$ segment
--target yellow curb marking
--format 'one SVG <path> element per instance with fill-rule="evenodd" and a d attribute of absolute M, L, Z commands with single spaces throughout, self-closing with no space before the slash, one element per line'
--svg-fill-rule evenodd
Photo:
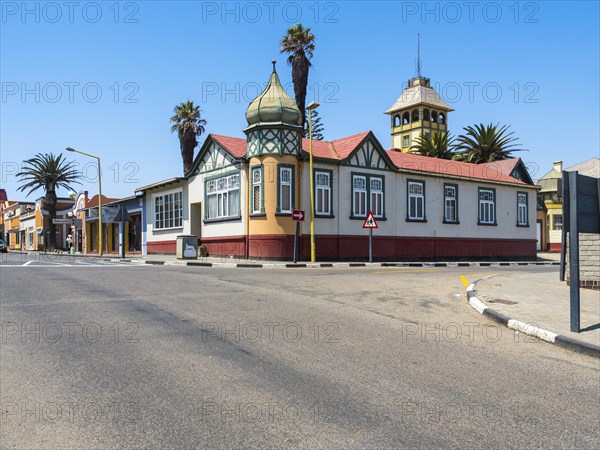
<path fill-rule="evenodd" d="M 465 275 L 461 275 L 460 278 L 462 282 L 465 287 L 468 287 L 470 283 L 468 281 L 466 277 L 469 276 L 479 276 L 488 275 L 486 274 L 463 274 Z"/>

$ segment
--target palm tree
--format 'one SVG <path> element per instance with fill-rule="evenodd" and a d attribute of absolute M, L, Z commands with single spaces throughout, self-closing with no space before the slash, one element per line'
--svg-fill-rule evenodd
<path fill-rule="evenodd" d="M 310 28 L 304 28 L 301 24 L 297 24 L 288 29 L 286 33 L 281 40 L 281 45 L 280 52 L 289 54 L 287 61 L 292 67 L 292 79 L 294 87 L 295 100 L 302 115 L 302 127 L 304 128 L 306 121 L 306 113 L 305 106 L 309 69 L 312 65 L 310 60 L 313 56 L 315 48 L 315 37 L 311 32 Z"/>
<path fill-rule="evenodd" d="M 453 159 L 456 153 L 456 148 L 455 139 L 449 133 L 439 132 L 435 132 L 431 135 L 426 135 L 422 134 L 416 139 L 416 143 L 410 149 L 410 153 L 419 154 L 419 155 L 443 159 Z"/>
<path fill-rule="evenodd" d="M 508 132 L 509 126 L 504 125 L 502 126 L 491 124 L 491 123 L 486 126 L 480 123 L 479 125 L 464 127 L 466 134 L 458 136 L 458 142 L 456 159 L 471 163 L 479 164 L 508 159 L 512 157 L 512 152 L 523 151 L 515 142 L 519 139 L 514 136 L 514 132 Z"/>
<path fill-rule="evenodd" d="M 39 153 L 32 158 L 25 161 L 20 172 L 15 175 L 21 178 L 22 185 L 18 189 L 20 192 L 29 189 L 27 196 L 41 188 L 45 190 L 44 208 L 48 210 L 50 217 L 49 227 L 50 227 L 49 241 L 46 246 L 53 250 L 56 246 L 56 227 L 54 223 L 56 216 L 56 208 L 57 200 L 56 189 L 60 187 L 70 190 L 72 190 L 71 184 L 75 183 L 80 184 L 79 180 L 82 175 L 76 171 L 74 162 L 67 162 L 61 153 L 57 157 L 53 153 L 47 154 L 43 154 Z"/>
<path fill-rule="evenodd" d="M 312 138 L 315 140 L 324 140 L 324 136 L 323 134 L 324 130 L 324 126 L 322 122 L 322 118 L 321 117 L 315 108 L 312 112 Z M 309 138 L 309 130 L 307 125 L 305 132 L 304 138 Z M 308 109 L 307 114 L 308 116 Z"/>
<path fill-rule="evenodd" d="M 174 114 L 169 121 L 173 124 L 170 131 L 174 132 L 177 131 L 180 143 L 180 147 L 183 163 L 183 170 L 185 176 L 192 168 L 195 147 L 198 145 L 197 137 L 201 136 L 205 130 L 206 120 L 201 118 L 201 112 L 199 106 L 194 105 L 193 101 L 187 101 L 176 106 L 173 111 Z"/>

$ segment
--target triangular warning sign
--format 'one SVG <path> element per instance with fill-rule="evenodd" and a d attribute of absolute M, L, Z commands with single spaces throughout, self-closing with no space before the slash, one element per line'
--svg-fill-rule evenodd
<path fill-rule="evenodd" d="M 364 229 L 377 229 L 378 225 L 371 211 L 369 211 L 365 220 L 362 227 Z"/>

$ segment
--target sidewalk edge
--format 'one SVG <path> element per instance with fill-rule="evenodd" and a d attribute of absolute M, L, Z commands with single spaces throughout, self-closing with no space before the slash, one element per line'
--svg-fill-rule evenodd
<path fill-rule="evenodd" d="M 491 267 L 525 265 L 557 265 L 560 263 L 550 262 L 459 262 L 378 262 L 374 263 L 360 262 L 329 262 L 317 263 L 305 262 L 291 263 L 283 261 L 274 261 L 262 263 L 250 262 L 207 262 L 195 260 L 156 260 L 141 258 L 132 258 L 126 262 L 141 264 L 163 265 L 176 266 L 193 266 L 229 268 L 261 268 L 265 269 L 282 268 L 343 268 L 366 267 L 404 267 L 408 268 L 419 267 L 425 268 L 448 267 L 454 268 L 463 266 L 474 267 Z"/>
<path fill-rule="evenodd" d="M 600 347 L 543 329 L 531 324 L 508 317 L 489 307 L 476 297 L 474 290 L 475 286 L 479 281 L 492 277 L 488 276 L 477 280 L 468 286 L 467 291 L 467 301 L 471 307 L 481 314 L 487 317 L 495 322 L 525 334 L 533 336 L 541 340 L 565 349 L 590 356 L 600 358 Z"/>

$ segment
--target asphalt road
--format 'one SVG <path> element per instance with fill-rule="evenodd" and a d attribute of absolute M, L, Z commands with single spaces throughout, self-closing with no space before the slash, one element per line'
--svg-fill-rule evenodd
<path fill-rule="evenodd" d="M 572 353 L 492 324 L 467 306 L 461 275 L 470 280 L 493 273 L 558 270 L 552 267 L 283 269 L 228 269 L 155 266 L 83 261 L 24 262 L 11 254 L 0 266 L 2 332 L 0 352 L 1 448 L 419 448 L 442 447 L 596 448 L 600 447 L 600 369 L 598 359 Z"/>

